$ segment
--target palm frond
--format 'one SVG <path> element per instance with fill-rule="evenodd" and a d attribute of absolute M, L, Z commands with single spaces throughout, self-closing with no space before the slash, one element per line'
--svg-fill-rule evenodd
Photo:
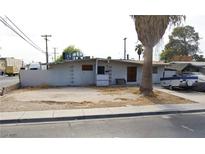
<path fill-rule="evenodd" d="M 185 16 L 181 15 L 131 15 L 135 23 L 135 27 L 137 32 L 138 38 L 144 46 L 150 46 L 152 47 L 156 45 L 163 36 L 167 27 L 169 24 L 174 25 L 179 25 L 184 18 L 185 20 Z"/>

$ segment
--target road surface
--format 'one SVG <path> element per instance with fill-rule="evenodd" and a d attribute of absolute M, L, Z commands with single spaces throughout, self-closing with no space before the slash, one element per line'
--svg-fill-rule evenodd
<path fill-rule="evenodd" d="M 115 137 L 120 138 L 148 138 L 146 137 L 153 138 L 200 138 L 205 137 L 205 113 L 199 113 L 195 114 L 185 114 L 165 115 L 151 116 L 123 118 L 117 118 L 107 119 L 72 121 L 59 122 L 51 123 L 44 123 L 8 125 L 0 125 L 0 137 L 12 137 L 16 138 L 21 137 L 25 138 L 30 137 L 39 137 L 37 138 L 46 137 L 59 137 L 82 138 L 86 137 L 87 138 L 104 137 L 111 138 Z"/>
<path fill-rule="evenodd" d="M 4 76 L 0 76 L 0 88 L 5 87 L 11 86 L 18 83 L 19 81 L 19 77 L 18 76 L 12 77 Z"/>

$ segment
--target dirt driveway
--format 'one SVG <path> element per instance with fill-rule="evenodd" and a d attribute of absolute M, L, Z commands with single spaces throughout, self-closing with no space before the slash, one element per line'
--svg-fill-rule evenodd
<path fill-rule="evenodd" d="M 34 88 L 22 89 L 16 90 L 4 96 L 0 97 L 0 112 L 17 111 L 47 110 L 64 109 L 89 108 L 114 107 L 124 106 L 139 105 L 167 104 L 189 103 L 193 103 L 193 101 L 188 100 L 159 91 L 155 91 L 155 95 L 151 97 L 145 97 L 139 94 L 139 89 L 135 87 L 119 87 L 107 88 L 85 87 L 68 87 L 64 88 L 48 88 L 42 89 Z"/>

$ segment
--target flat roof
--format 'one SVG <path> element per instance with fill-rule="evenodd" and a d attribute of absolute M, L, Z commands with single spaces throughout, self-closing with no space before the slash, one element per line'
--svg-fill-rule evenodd
<path fill-rule="evenodd" d="M 197 66 L 201 67 L 205 66 L 205 62 L 201 62 L 191 61 L 174 61 L 170 63 L 173 64 L 191 64 L 193 66 Z"/>
<path fill-rule="evenodd" d="M 92 58 L 88 59 L 84 59 L 70 60 L 65 60 L 61 62 L 56 62 L 58 63 L 54 62 L 48 64 L 51 65 L 62 64 L 66 63 L 81 62 L 95 61 L 99 60 L 97 61 L 107 61 L 116 62 L 125 63 L 129 63 L 143 65 L 143 62 L 145 61 L 133 60 L 129 60 L 125 59 L 127 60 L 121 59 L 113 59 L 97 58 Z M 153 65 L 163 65 L 161 66 L 169 65 L 169 63 L 165 63 L 161 61 L 153 61 Z"/>
<path fill-rule="evenodd" d="M 171 62 L 169 66 L 166 67 L 166 69 L 170 69 L 174 70 L 181 71 L 187 67 L 190 66 L 199 67 L 204 68 L 205 66 L 205 62 L 195 62 L 181 61 L 174 61 L 176 62 Z"/>

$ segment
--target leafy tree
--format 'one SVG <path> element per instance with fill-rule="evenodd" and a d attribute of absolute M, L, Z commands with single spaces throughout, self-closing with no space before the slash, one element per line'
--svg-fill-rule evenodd
<path fill-rule="evenodd" d="M 63 53 L 67 53 L 76 54 L 82 54 L 81 50 L 80 49 L 75 47 L 74 45 L 71 45 L 69 46 L 63 50 L 63 51 L 62 55 L 58 58 L 57 59 L 55 62 L 62 62 L 63 60 Z"/>
<path fill-rule="evenodd" d="M 56 63 L 64 61 L 63 60 L 63 55 L 60 55 L 55 61 Z"/>
<path fill-rule="evenodd" d="M 160 60 L 164 60 L 166 62 L 172 61 L 171 60 L 173 57 L 178 55 L 178 52 L 175 50 L 166 49 L 165 51 L 164 49 L 160 55 Z"/>
<path fill-rule="evenodd" d="M 66 53 L 78 53 L 82 51 L 80 49 L 75 47 L 74 45 L 72 45 L 68 46 L 67 48 L 65 48 L 63 52 Z"/>
<path fill-rule="evenodd" d="M 137 44 L 135 48 L 135 50 L 137 53 L 139 57 L 139 61 L 140 59 L 140 57 L 143 52 L 144 51 L 143 46 L 142 44 Z"/>
<path fill-rule="evenodd" d="M 160 58 L 162 60 L 164 60 L 168 62 L 172 60 L 173 57 L 178 55 L 187 56 L 193 56 L 193 58 L 197 56 L 195 56 L 199 51 L 199 42 L 200 38 L 198 33 L 196 31 L 195 33 L 194 27 L 187 25 L 188 26 L 177 27 L 174 29 L 172 33 L 169 37 L 169 41 L 165 46 L 165 50 L 161 53 Z"/>
<path fill-rule="evenodd" d="M 203 55 L 201 55 L 195 54 L 194 56 L 193 54 L 193 59 L 195 59 L 197 61 L 201 62 L 205 62 L 205 59 Z"/>
<path fill-rule="evenodd" d="M 148 96 L 153 94 L 152 79 L 152 62 L 153 52 L 153 48 L 159 41 L 163 36 L 168 25 L 171 24 L 176 25 L 181 23 L 182 19 L 186 18 L 184 17 L 186 16 L 176 15 L 131 15 L 131 16 L 134 20 L 135 24 L 135 28 L 138 36 L 138 40 L 143 44 L 144 48 L 144 60 L 142 76 L 142 82 L 140 86 L 140 90 L 143 95 Z"/>

